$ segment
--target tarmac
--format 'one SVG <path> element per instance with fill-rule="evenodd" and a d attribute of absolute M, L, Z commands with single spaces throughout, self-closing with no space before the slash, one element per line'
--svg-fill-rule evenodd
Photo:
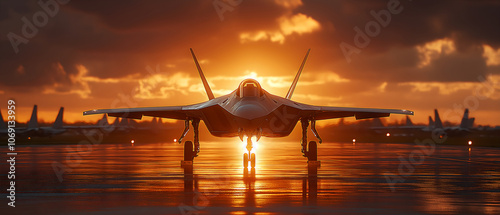
<path fill-rule="evenodd" d="M 323 143 L 318 146 L 318 158 L 321 162 L 320 166 L 308 165 L 306 158 L 301 155 L 299 142 L 281 142 L 277 139 L 261 139 L 256 145 L 257 164 L 255 168 L 243 169 L 242 158 L 245 148 L 237 138 L 218 142 L 201 142 L 201 151 L 192 166 L 181 167 L 183 146 L 176 143 L 164 143 L 148 144 L 135 143 L 88 145 L 52 145 L 18 146 L 16 160 L 16 196 L 15 208 L 8 206 L 8 162 L 2 162 L 0 175 L 3 195 L 2 214 L 500 214 L 500 148 L 434 145 L 431 141 L 421 145 L 402 143 Z M 1 153 L 6 154 L 7 150 L 3 148 Z"/>

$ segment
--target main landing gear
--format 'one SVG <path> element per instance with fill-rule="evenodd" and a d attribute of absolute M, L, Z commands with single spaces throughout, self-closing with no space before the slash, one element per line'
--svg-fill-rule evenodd
<path fill-rule="evenodd" d="M 311 121 L 311 130 L 315 136 L 319 141 L 319 143 L 322 143 L 322 140 L 317 132 L 315 128 L 315 120 L 303 119 L 301 119 L 302 131 L 302 137 L 301 144 L 302 148 L 301 151 L 303 154 L 303 156 L 308 158 L 308 164 L 311 165 L 320 165 L 320 161 L 317 160 L 317 145 L 316 141 L 310 141 L 308 145 L 307 143 L 307 128 L 309 125 L 309 121 Z"/>
<path fill-rule="evenodd" d="M 251 168 L 255 168 L 256 162 L 256 158 L 255 153 L 250 153 L 253 148 L 253 143 L 252 145 L 251 137 L 248 137 L 247 140 L 247 144 L 246 148 L 248 151 L 248 153 L 244 153 L 243 158 L 243 164 L 244 168 L 246 168 L 248 167 L 248 163 L 250 162 Z"/>
<path fill-rule="evenodd" d="M 194 145 L 192 141 L 185 141 L 184 144 L 184 158 L 181 162 L 181 165 L 192 165 L 193 163 L 194 158 L 197 157 L 199 152 L 200 152 L 199 135 L 199 129 L 198 131 L 200 119 L 193 119 L 191 120 L 194 130 Z M 186 120 L 185 121 L 185 128 L 183 133 L 179 139 L 179 144 L 181 144 L 183 139 L 187 134 L 189 130 L 189 119 L 188 119 Z"/>

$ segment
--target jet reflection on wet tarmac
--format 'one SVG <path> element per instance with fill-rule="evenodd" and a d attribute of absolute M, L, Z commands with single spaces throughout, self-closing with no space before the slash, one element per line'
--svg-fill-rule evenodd
<path fill-rule="evenodd" d="M 306 159 L 301 156 L 299 143 L 277 142 L 263 139 L 256 150 L 257 163 L 255 168 L 243 169 L 241 156 L 244 151 L 239 142 L 204 142 L 193 167 L 180 167 L 183 146 L 169 143 L 149 144 L 96 145 L 89 153 L 76 153 L 74 145 L 60 146 L 55 145 L 20 147 L 16 167 L 18 184 L 17 207 L 4 209 L 23 213 L 78 214 L 100 211 L 119 213 L 176 214 L 257 214 L 280 213 L 294 214 L 331 213 L 342 214 L 365 213 L 404 214 L 410 213 L 455 214 L 500 214 L 500 148 L 472 148 L 457 146 L 440 146 L 409 174 L 396 184 L 394 193 L 390 188 L 385 177 L 386 173 L 397 173 L 403 158 L 417 148 L 414 144 L 324 143 L 320 145 L 318 158 L 322 162 L 320 167 L 307 167 Z M 71 171 L 66 173 L 62 182 L 58 181 L 51 165 L 54 161 L 63 163 L 72 158 Z M 8 166 L 2 163 L 2 174 L 6 174 Z M 3 185 L 6 177 L 1 178 Z"/>

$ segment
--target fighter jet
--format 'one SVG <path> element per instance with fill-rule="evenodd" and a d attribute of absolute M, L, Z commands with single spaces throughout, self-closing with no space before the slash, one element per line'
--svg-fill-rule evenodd
<path fill-rule="evenodd" d="M 21 131 L 20 133 L 25 135 L 32 136 L 51 136 L 60 134 L 65 132 L 66 131 L 63 127 L 63 116 L 64 108 L 60 107 L 58 114 L 54 123 L 52 127 L 40 127 L 38 124 L 37 109 L 37 105 L 34 105 L 32 114 L 30 120 L 26 129 Z"/>
<path fill-rule="evenodd" d="M 184 142 L 184 161 L 192 162 L 194 157 L 197 157 L 200 150 L 198 131 L 199 124 L 202 119 L 211 134 L 218 137 L 240 137 L 241 141 L 246 137 L 248 153 L 244 153 L 243 158 L 244 167 L 248 167 L 248 163 L 255 168 L 255 155 L 252 151 L 253 147 L 251 138 L 255 137 L 258 142 L 261 137 L 284 137 L 289 135 L 299 120 L 302 128 L 301 152 L 310 161 L 317 161 L 317 145 L 316 141 L 307 142 L 307 130 L 309 126 L 320 144 L 322 140 L 315 128 L 316 121 L 336 118 L 353 117 L 360 119 L 387 117 L 391 114 L 397 114 L 414 115 L 413 111 L 407 110 L 345 107 L 317 106 L 296 102 L 291 99 L 311 49 L 308 50 L 290 87 L 285 97 L 274 95 L 263 89 L 258 81 L 253 79 L 246 79 L 242 81 L 237 89 L 230 93 L 216 98 L 211 89 L 192 49 L 190 49 L 195 64 L 208 97 L 208 101 L 192 105 L 180 106 L 147 107 L 112 109 L 96 109 L 83 112 L 83 115 L 100 114 L 107 113 L 108 116 L 125 118 L 140 119 L 144 116 L 159 117 L 181 120 L 185 120 L 185 129 L 178 141 L 180 144 L 188 132 L 191 123 L 194 129 L 194 144 L 190 141 Z"/>

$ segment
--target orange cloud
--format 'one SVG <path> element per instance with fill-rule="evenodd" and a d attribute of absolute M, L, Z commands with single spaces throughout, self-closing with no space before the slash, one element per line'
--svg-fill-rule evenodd
<path fill-rule="evenodd" d="M 450 39 L 446 38 L 442 39 L 440 39 L 432 41 L 416 47 L 420 55 L 420 60 L 421 60 L 418 66 L 420 68 L 424 67 L 430 64 L 432 60 L 440 56 L 441 55 L 446 55 L 450 54 L 456 50 L 454 42 Z"/>
<path fill-rule="evenodd" d="M 293 9 L 304 4 L 302 2 L 301 0 L 275 0 L 275 3 L 279 5 L 289 9 Z"/>
<path fill-rule="evenodd" d="M 43 94 L 49 94 L 62 95 L 75 94 L 84 99 L 89 98 L 91 93 L 92 93 L 91 88 L 89 85 L 90 82 L 101 83 L 116 83 L 114 84 L 129 82 L 134 81 L 137 75 L 133 75 L 122 78 L 108 78 L 104 79 L 88 75 L 88 70 L 85 66 L 81 65 L 76 65 L 78 73 L 74 74 L 67 74 L 67 73 L 61 63 L 56 63 L 54 67 L 59 76 L 68 80 L 68 84 L 57 82 L 50 86 L 44 89 Z"/>
<path fill-rule="evenodd" d="M 286 15 L 280 17 L 277 21 L 279 25 L 279 30 L 261 30 L 254 32 L 248 32 L 240 33 L 240 42 L 244 43 L 252 41 L 263 41 L 268 40 L 272 42 L 277 42 L 281 44 L 285 42 L 286 37 L 295 33 L 299 34 L 299 35 L 316 31 L 322 28 L 321 27 L 320 23 L 311 17 L 301 13 L 292 16 Z"/>
<path fill-rule="evenodd" d="M 383 82 L 377 89 L 378 91 L 382 93 L 386 91 L 385 90 L 387 86 L 388 82 Z"/>
<path fill-rule="evenodd" d="M 54 83 L 52 86 L 46 88 L 43 92 L 45 94 L 57 94 L 61 95 L 72 94 L 76 94 L 85 99 L 89 97 L 91 90 L 87 82 L 81 79 L 86 75 L 88 71 L 86 69 L 79 67 L 77 74 L 67 74 L 63 66 L 59 62 L 53 67 L 60 77 L 69 79 L 70 86 L 68 86 L 59 82 Z"/>
<path fill-rule="evenodd" d="M 299 35 L 305 33 L 310 33 L 314 31 L 319 30 L 321 26 L 317 21 L 310 17 L 301 13 L 289 17 L 285 16 L 284 16 L 279 19 L 280 26 L 281 32 L 285 35 L 289 35 L 294 33 L 298 33 Z"/>
<path fill-rule="evenodd" d="M 192 78 L 188 74 L 180 72 L 178 72 L 171 75 L 161 74 L 155 74 L 144 78 L 138 81 L 138 85 L 139 85 L 136 89 L 135 98 L 146 99 L 163 99 L 171 97 L 173 93 L 177 92 L 186 95 L 191 91 L 198 91 L 198 89 L 194 88 L 189 83 L 192 82 Z"/>
<path fill-rule="evenodd" d="M 491 46 L 487 45 L 483 45 L 484 53 L 483 51 L 483 56 L 486 60 L 487 65 L 489 66 L 493 66 L 500 65 L 500 48 L 496 50 L 494 50 Z"/>
<path fill-rule="evenodd" d="M 400 83 L 397 85 L 404 86 L 412 86 L 412 92 L 427 92 L 437 88 L 439 94 L 444 95 L 449 95 L 458 91 L 463 90 L 473 90 L 477 89 L 481 86 L 486 83 L 491 89 L 492 94 L 489 94 L 489 98 L 495 100 L 500 100 L 500 75 L 489 75 L 485 83 L 479 82 L 453 82 L 449 83 L 435 82 L 414 82 Z"/>

